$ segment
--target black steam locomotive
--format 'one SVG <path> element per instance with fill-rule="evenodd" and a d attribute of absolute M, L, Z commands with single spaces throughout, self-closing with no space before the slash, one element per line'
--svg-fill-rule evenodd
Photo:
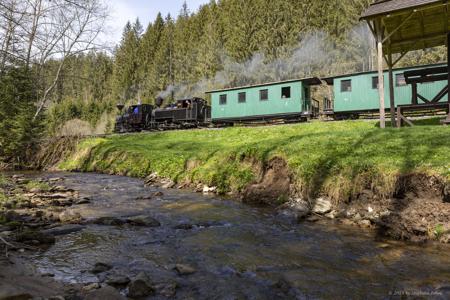
<path fill-rule="evenodd" d="M 154 106 L 147 104 L 132 105 L 117 117 L 114 132 L 118 133 L 137 132 L 144 130 L 158 130 L 181 129 L 201 127 L 209 124 L 211 120 L 211 108 L 204 99 L 198 98 L 194 98 L 179 100 L 162 108 L 163 98 L 157 98 Z M 118 109 L 122 111 L 124 107 L 123 105 L 117 105 Z"/>

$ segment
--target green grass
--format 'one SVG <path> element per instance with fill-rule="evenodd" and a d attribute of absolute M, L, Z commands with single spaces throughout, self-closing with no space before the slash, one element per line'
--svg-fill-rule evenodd
<path fill-rule="evenodd" d="M 49 191 L 51 188 L 52 187 L 48 184 L 44 182 L 33 181 L 29 181 L 25 186 L 26 190 L 31 191 L 29 190 L 36 189 L 43 191 Z"/>
<path fill-rule="evenodd" d="M 0 187 L 1 187 L 5 186 L 8 182 L 8 179 L 2 174 L 0 174 Z"/>
<path fill-rule="evenodd" d="M 139 134 L 86 139 L 79 144 L 76 153 L 65 159 L 59 166 L 64 170 L 97 171 L 141 177 L 157 171 L 159 175 L 178 181 L 186 180 L 217 186 L 221 192 L 240 191 L 243 187 L 256 178 L 255 170 L 274 157 L 281 157 L 286 160 L 297 188 L 306 196 L 315 196 L 325 194 L 335 199 L 346 199 L 366 188 L 372 188 L 382 195 L 387 195 L 393 192 L 396 180 L 400 174 L 419 173 L 438 175 L 446 180 L 450 180 L 450 127 L 438 126 L 422 126 L 398 129 L 390 128 L 383 130 L 379 129 L 376 122 L 368 121 L 348 121 L 344 122 L 314 123 L 251 128 L 239 127 L 218 130 L 197 130 Z"/>
<path fill-rule="evenodd" d="M 6 177 L 2 174 L 0 174 L 0 207 L 1 207 L 3 203 L 7 201 L 8 199 L 4 192 L 4 188 L 8 183 L 8 181 Z"/>

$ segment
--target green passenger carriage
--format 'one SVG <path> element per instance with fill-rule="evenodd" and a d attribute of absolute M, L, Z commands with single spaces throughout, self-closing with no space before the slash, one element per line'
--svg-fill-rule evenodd
<path fill-rule="evenodd" d="M 288 120 L 305 120 L 310 117 L 316 116 L 319 112 L 319 102 L 311 98 L 311 85 L 321 83 L 317 78 L 310 78 L 308 79 L 302 79 L 248 86 L 218 90 L 207 92 L 211 94 L 212 114 L 212 120 L 216 123 L 229 123 L 279 119 Z"/>
<path fill-rule="evenodd" d="M 351 115 L 355 116 L 361 113 L 367 113 L 379 111 L 378 77 L 377 72 L 365 72 L 326 78 L 325 80 L 328 84 L 333 86 L 334 101 L 333 113 L 337 116 L 347 116 Z M 405 81 L 404 72 L 432 67 L 447 66 L 444 64 L 433 65 L 394 69 L 393 71 L 394 77 L 394 84 L 395 106 L 404 105 L 408 105 L 412 103 L 413 94 L 412 86 Z M 422 97 L 430 101 L 436 97 L 448 84 L 444 81 L 434 81 L 422 83 L 417 85 L 417 93 Z M 385 88 L 385 105 L 387 111 L 389 107 L 389 90 Z M 384 78 L 385 86 L 388 86 L 388 72 L 384 71 Z M 443 102 L 447 102 L 447 95 L 442 95 L 444 96 L 438 101 Z M 419 104 L 426 102 L 419 98 Z"/>

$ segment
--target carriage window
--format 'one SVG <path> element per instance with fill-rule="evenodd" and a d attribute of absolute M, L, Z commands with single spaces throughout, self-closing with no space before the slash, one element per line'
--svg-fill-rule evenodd
<path fill-rule="evenodd" d="M 372 89 L 378 89 L 379 85 L 378 87 L 378 83 L 379 81 L 377 76 L 373 76 L 375 77 L 372 77 Z"/>
<path fill-rule="evenodd" d="M 219 104 L 222 105 L 226 105 L 227 103 L 227 95 L 220 95 Z"/>
<path fill-rule="evenodd" d="M 240 92 L 242 93 L 238 93 L 238 102 L 241 103 L 245 103 L 246 101 L 246 93 L 244 92 Z"/>
<path fill-rule="evenodd" d="M 291 87 L 283 87 L 282 90 L 282 98 L 291 98 Z"/>
<path fill-rule="evenodd" d="M 267 101 L 268 99 L 268 90 L 266 89 L 262 90 L 260 90 L 260 101 Z"/>
<path fill-rule="evenodd" d="M 407 84 L 405 78 L 403 74 L 397 74 L 396 77 L 396 86 L 398 87 L 402 86 L 406 86 Z"/>
<path fill-rule="evenodd" d="M 351 80 L 342 80 L 341 83 L 341 92 L 350 92 L 352 91 L 352 87 Z"/>

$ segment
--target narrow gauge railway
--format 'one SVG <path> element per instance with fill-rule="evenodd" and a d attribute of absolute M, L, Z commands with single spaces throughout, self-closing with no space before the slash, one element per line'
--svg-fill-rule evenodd
<path fill-rule="evenodd" d="M 252 125 L 303 122 L 322 116 L 336 120 L 366 118 L 373 118 L 379 111 L 378 77 L 376 72 L 364 72 L 324 78 L 307 78 L 217 90 L 207 92 L 211 99 L 211 107 L 203 98 L 192 98 L 179 100 L 174 103 L 163 106 L 164 98 L 157 98 L 154 105 L 144 104 L 132 105 L 124 110 L 123 105 L 117 105 L 121 113 L 117 118 L 114 133 L 138 132 L 144 130 L 165 130 L 228 126 L 236 124 Z M 395 69 L 393 73 L 395 82 L 394 88 L 395 104 L 399 125 L 404 121 L 411 125 L 404 114 L 409 111 L 410 115 L 418 116 L 443 112 L 448 110 L 447 87 L 446 81 L 447 75 L 443 64 L 430 65 Z M 312 97 L 312 87 L 327 84 L 331 95 L 322 99 L 322 103 Z M 385 89 L 385 107 L 389 113 L 389 91 Z M 387 86 L 388 75 L 385 71 L 384 81 Z"/>

